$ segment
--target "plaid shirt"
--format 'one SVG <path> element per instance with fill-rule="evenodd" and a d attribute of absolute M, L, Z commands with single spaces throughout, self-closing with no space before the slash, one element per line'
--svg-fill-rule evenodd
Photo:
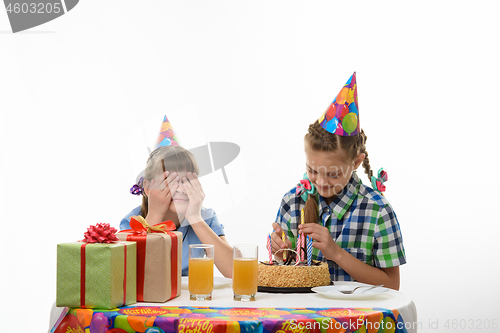
<path fill-rule="evenodd" d="M 323 197 L 319 195 L 318 209 L 319 213 L 318 223 L 329 229 L 332 237 L 339 246 L 361 261 L 369 265 L 382 268 L 393 267 L 406 263 L 406 261 L 399 224 L 396 215 L 388 201 L 378 192 L 364 185 L 355 172 L 341 193 L 336 196 L 329 206 Z M 276 221 L 280 224 L 291 241 L 295 250 L 301 211 L 305 206 L 305 201 L 296 192 L 295 187 L 283 197 Z M 313 259 L 328 263 L 330 273 L 332 281 L 350 281 L 354 279 L 333 261 L 325 259 L 319 249 L 313 248 Z"/>

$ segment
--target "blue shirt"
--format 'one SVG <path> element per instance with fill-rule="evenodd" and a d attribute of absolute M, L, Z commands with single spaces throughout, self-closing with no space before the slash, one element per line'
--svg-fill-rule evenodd
<path fill-rule="evenodd" d="M 194 244 L 201 244 L 201 242 L 188 221 L 185 218 L 178 229 L 176 231 L 183 232 L 182 257 L 182 276 L 188 276 L 189 252 L 189 245 Z M 201 212 L 201 216 L 208 226 L 219 236 L 224 236 L 224 229 L 223 225 L 219 223 L 218 219 L 214 210 L 209 208 L 202 207 Z M 130 212 L 120 221 L 120 230 L 130 229 L 130 217 L 140 215 L 141 206 L 135 208 Z"/>

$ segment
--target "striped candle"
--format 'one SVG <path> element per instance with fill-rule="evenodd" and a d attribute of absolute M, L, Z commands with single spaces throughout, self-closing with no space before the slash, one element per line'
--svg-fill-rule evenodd
<path fill-rule="evenodd" d="M 301 248 L 303 249 L 305 246 L 305 235 L 303 234 L 301 234 L 300 240 Z M 301 256 L 301 261 L 304 261 L 305 259 L 305 253 L 302 249 Z"/>
<path fill-rule="evenodd" d="M 269 234 L 267 238 L 267 247 L 269 255 L 269 264 L 272 265 L 273 265 L 272 246 L 271 248 L 271 235 Z"/>
<path fill-rule="evenodd" d="M 307 237 L 307 256 L 308 266 L 311 266 L 312 262 L 312 243 L 313 243 L 312 239 L 308 234 Z"/>
<path fill-rule="evenodd" d="M 300 261 L 301 257 L 301 235 L 298 235 L 296 241 L 296 248 L 297 256 L 296 261 Z"/>
<path fill-rule="evenodd" d="M 286 245 L 286 239 L 284 231 L 282 231 L 282 240 L 284 244 L 285 242 L 285 247 Z M 283 253 L 283 261 L 286 261 L 286 250 L 284 250 Z"/>
<path fill-rule="evenodd" d="M 305 237 L 303 233 L 300 236 L 299 241 L 300 247 L 303 249 L 305 245 Z M 304 224 L 305 222 L 304 213 L 304 209 L 302 209 L 301 212 L 301 224 Z M 305 257 L 305 254 L 303 250 L 302 250 L 301 251 L 300 253 L 301 257 L 301 261 L 304 261 Z"/>

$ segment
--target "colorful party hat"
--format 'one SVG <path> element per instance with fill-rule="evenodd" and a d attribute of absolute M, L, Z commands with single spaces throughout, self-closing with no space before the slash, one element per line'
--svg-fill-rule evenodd
<path fill-rule="evenodd" d="M 179 145 L 177 136 L 176 136 L 174 132 L 171 124 L 165 114 L 161 127 L 159 135 L 157 139 L 155 149 L 159 147 L 173 145 L 173 146 L 177 146 Z"/>
<path fill-rule="evenodd" d="M 322 128 L 331 133 L 343 136 L 354 136 L 359 134 L 360 130 L 357 89 L 356 78 L 356 73 L 354 72 L 337 96 L 318 120 Z"/>
<path fill-rule="evenodd" d="M 158 137 L 155 143 L 155 149 L 165 146 L 179 146 L 178 139 L 173 130 L 174 129 L 165 114 Z M 144 191 L 143 187 L 144 177 L 144 171 L 142 171 L 137 178 L 136 184 L 133 185 L 130 189 L 130 193 L 134 195 L 143 195 Z"/>

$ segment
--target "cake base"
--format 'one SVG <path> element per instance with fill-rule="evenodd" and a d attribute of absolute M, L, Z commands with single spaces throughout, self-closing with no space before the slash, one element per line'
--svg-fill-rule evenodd
<path fill-rule="evenodd" d="M 313 293 L 312 288 L 313 287 L 304 287 L 286 288 L 272 287 L 258 286 L 258 292 L 275 293 Z"/>

